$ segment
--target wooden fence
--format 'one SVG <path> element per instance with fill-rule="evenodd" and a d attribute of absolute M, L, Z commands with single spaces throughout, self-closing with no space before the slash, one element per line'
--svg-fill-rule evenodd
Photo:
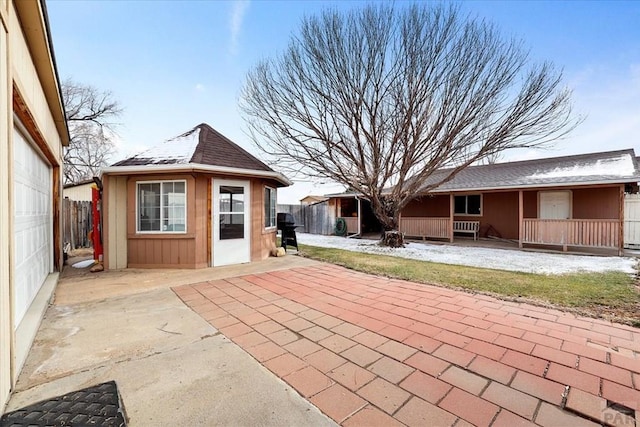
<path fill-rule="evenodd" d="M 314 234 L 329 235 L 334 234 L 335 224 L 335 220 L 330 213 L 329 207 L 327 203 L 320 203 L 312 205 L 291 205 L 277 204 L 277 212 L 286 212 L 293 215 L 296 225 L 300 226 L 296 231 Z"/>
<path fill-rule="evenodd" d="M 91 229 L 91 222 L 92 210 L 90 201 L 75 201 L 68 199 L 63 199 L 63 239 L 64 245 L 69 244 L 71 249 L 91 247 L 91 242 L 88 237 L 89 232 Z"/>

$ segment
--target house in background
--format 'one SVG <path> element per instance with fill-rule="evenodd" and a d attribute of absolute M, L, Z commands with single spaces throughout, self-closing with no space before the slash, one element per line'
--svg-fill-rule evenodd
<path fill-rule="evenodd" d="M 61 224 L 60 208 L 62 200 L 62 151 L 69 139 L 44 0 L 5 0 L 0 2 L 0 201 L 0 307 L 0 412 L 2 412 L 22 367 L 56 284 L 62 261 Z"/>
<path fill-rule="evenodd" d="M 466 167 L 451 180 L 424 194 L 420 194 L 401 211 L 400 230 L 410 237 L 453 240 L 457 234 L 472 237 L 496 237 L 516 241 L 520 248 L 529 245 L 569 248 L 613 249 L 622 252 L 623 245 L 625 193 L 637 192 L 637 184 L 640 179 L 637 160 L 632 149 L 616 151 Z M 353 194 L 329 195 L 329 202 L 335 206 L 336 217 L 343 217 L 347 222 L 348 232 L 355 232 L 371 219 L 366 203 Z M 443 169 L 433 174 L 425 184 L 439 181 L 448 171 Z"/>
<path fill-rule="evenodd" d="M 86 201 L 91 202 L 92 198 L 92 188 L 95 184 L 94 179 L 89 179 L 77 183 L 69 184 L 65 184 L 63 188 L 63 198 L 68 199 L 74 201 Z"/>
<path fill-rule="evenodd" d="M 310 205 L 323 202 L 327 200 L 329 198 L 325 196 L 313 195 L 308 195 L 301 199 L 300 200 L 300 204 L 303 205 Z"/>
<path fill-rule="evenodd" d="M 104 264 L 106 269 L 137 268 L 199 268 L 249 262 L 266 258 L 276 244 L 276 204 L 277 188 L 292 184 L 287 178 L 272 169 L 206 124 L 200 124 L 187 132 L 139 154 L 119 162 L 103 170 L 103 239 L 105 243 Z"/>

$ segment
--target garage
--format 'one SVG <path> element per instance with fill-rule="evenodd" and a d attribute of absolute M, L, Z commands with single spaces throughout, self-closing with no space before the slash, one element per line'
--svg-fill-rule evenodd
<path fill-rule="evenodd" d="M 48 275 L 53 271 L 53 257 L 52 180 L 51 168 L 29 141 L 25 134 L 14 127 L 13 138 L 13 164 L 14 180 L 13 191 L 14 267 L 14 327 L 17 329 Z"/>

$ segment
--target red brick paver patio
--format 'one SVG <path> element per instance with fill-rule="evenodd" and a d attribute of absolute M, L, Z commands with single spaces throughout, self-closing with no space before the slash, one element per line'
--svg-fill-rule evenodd
<path fill-rule="evenodd" d="M 471 424 L 481 426 L 511 426 L 522 425 L 565 426 L 594 425 L 636 426 L 640 408 L 640 329 L 539 307 L 425 285 L 373 276 L 326 264 L 320 266 L 265 273 L 178 287 L 173 290 L 188 306 L 337 422 L 346 426 L 406 425 L 413 426 L 462 426 Z"/>

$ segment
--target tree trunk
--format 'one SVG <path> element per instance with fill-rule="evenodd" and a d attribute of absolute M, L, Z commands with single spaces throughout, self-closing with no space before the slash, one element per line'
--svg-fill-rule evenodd
<path fill-rule="evenodd" d="M 382 227 L 382 231 L 380 243 L 385 246 L 388 246 L 393 248 L 404 247 L 404 234 L 399 231 L 399 205 L 392 200 L 388 199 L 384 199 L 377 203 L 372 203 L 372 207 L 375 215 L 380 222 Z"/>
<path fill-rule="evenodd" d="M 404 247 L 404 234 L 398 230 L 393 230 L 389 231 L 385 231 L 381 242 L 383 245 L 394 248 Z"/>

